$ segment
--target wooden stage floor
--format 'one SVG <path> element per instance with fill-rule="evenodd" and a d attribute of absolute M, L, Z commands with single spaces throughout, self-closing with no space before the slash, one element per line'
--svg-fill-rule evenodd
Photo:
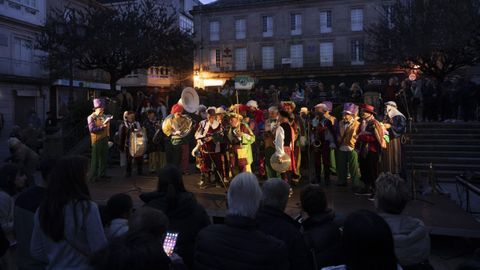
<path fill-rule="evenodd" d="M 480 223 L 474 217 L 467 213 L 446 196 L 442 195 L 431 195 L 422 198 L 425 202 L 421 200 L 410 201 L 404 213 L 422 219 L 433 235 L 440 235 L 464 237 L 480 238 Z M 127 179 L 123 178 L 123 171 L 119 168 L 113 168 L 108 171 L 113 178 L 111 182 L 107 183 L 105 182 L 90 184 L 90 189 L 93 199 L 100 204 L 105 204 L 108 198 L 112 195 L 118 193 L 129 193 L 135 201 L 135 206 L 138 207 L 143 203 L 138 199 L 139 191 L 132 191 L 136 182 L 137 187 L 141 187 L 143 192 L 154 191 L 156 186 L 156 177 L 152 176 L 134 177 Z M 225 190 L 222 188 L 211 188 L 204 190 L 198 189 L 197 184 L 199 178 L 199 174 L 194 174 L 183 177 L 187 190 L 196 194 L 197 199 L 206 209 L 211 217 L 221 217 L 225 216 L 226 205 L 225 202 Z M 343 215 L 347 215 L 351 212 L 360 209 L 367 209 L 374 210 L 374 203 L 370 201 L 365 197 L 354 195 L 349 187 L 337 187 L 333 185 L 325 188 L 330 206 L 334 211 Z M 289 201 L 286 212 L 292 216 L 296 216 L 300 213 L 299 200 L 299 195 L 301 187 L 294 189 L 294 194 Z"/>

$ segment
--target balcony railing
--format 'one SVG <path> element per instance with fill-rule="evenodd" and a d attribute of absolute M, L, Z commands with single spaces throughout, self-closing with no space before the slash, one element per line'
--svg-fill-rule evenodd
<path fill-rule="evenodd" d="M 45 78 L 48 76 L 48 72 L 42 64 L 36 62 L 19 60 L 14 59 L 10 58 L 0 57 L 0 74 L 7 75 L 26 77 L 41 78 Z"/>

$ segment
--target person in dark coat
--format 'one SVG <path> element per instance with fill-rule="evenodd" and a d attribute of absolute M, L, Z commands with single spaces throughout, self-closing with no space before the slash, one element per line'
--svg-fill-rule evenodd
<path fill-rule="evenodd" d="M 225 219 L 225 224 L 218 224 L 210 226 L 201 231 L 197 239 L 195 254 L 194 270 L 205 270 L 209 269 L 224 270 L 285 270 L 289 269 L 289 265 L 287 249 L 285 243 L 271 236 L 267 235 L 258 229 L 257 223 L 254 219 L 259 207 L 262 193 L 255 175 L 251 173 L 244 172 L 234 177 L 230 185 L 227 196 L 228 208 L 228 213 Z"/>
<path fill-rule="evenodd" d="M 183 258 L 186 265 L 190 267 L 193 262 L 193 257 L 195 240 L 199 232 L 211 223 L 205 210 L 196 200 L 193 194 L 187 191 L 184 186 L 181 172 L 174 165 L 168 165 L 159 170 L 158 184 L 157 191 L 154 192 L 141 194 L 140 199 L 148 206 L 160 210 L 166 214 L 169 220 L 169 225 L 168 230 L 179 233 L 176 246 L 176 252 Z"/>
<path fill-rule="evenodd" d="M 285 182 L 283 180 L 274 178 L 275 179 L 270 179 L 264 183 L 262 189 L 263 193 L 261 206 L 258 212 L 256 219 L 259 225 L 260 230 L 267 234 L 272 236 L 284 242 L 288 250 L 288 255 L 290 263 L 290 269 L 300 270 L 305 269 L 312 269 L 311 261 L 308 256 L 308 250 L 303 237 L 300 231 L 300 224 L 294 220 L 284 212 L 287 205 L 289 194 L 289 185 Z"/>
<path fill-rule="evenodd" d="M 300 195 L 301 206 L 304 213 L 305 213 L 309 216 L 303 220 L 302 225 L 303 232 L 308 246 L 312 252 L 311 257 L 317 269 L 331 265 L 338 265 L 343 263 L 342 256 L 341 233 L 339 227 L 340 220 L 336 218 L 335 214 L 332 210 L 327 208 L 327 201 L 326 196 L 322 188 L 317 185 L 310 185 L 303 190 Z M 312 256 L 314 252 L 315 257 Z"/>

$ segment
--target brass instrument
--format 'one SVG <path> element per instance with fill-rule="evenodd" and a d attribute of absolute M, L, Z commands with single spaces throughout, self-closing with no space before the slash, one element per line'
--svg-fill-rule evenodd
<path fill-rule="evenodd" d="M 174 118 L 174 114 L 170 114 L 170 115 L 166 117 L 162 124 L 162 129 L 165 134 L 167 137 L 172 136 L 172 138 L 183 138 L 187 136 L 191 131 L 194 125 L 192 118 L 190 116 L 182 114 L 179 118 Z"/>
<path fill-rule="evenodd" d="M 192 130 L 195 124 L 191 117 L 187 115 L 183 114 L 178 118 L 174 118 L 173 114 L 169 114 L 164 120 L 162 124 L 162 129 L 167 137 L 172 136 L 173 139 L 178 138 L 183 138 L 187 136 Z M 178 104 L 182 105 L 186 111 L 190 113 L 194 113 L 198 110 L 199 104 L 199 97 L 196 91 L 190 87 L 186 87 L 182 92 L 180 100 L 179 99 Z"/>

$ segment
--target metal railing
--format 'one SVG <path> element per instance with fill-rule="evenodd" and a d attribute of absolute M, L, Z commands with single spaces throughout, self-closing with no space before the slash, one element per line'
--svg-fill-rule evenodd
<path fill-rule="evenodd" d="M 463 177 L 461 176 L 457 176 L 456 178 L 457 190 L 458 195 L 460 198 L 460 192 L 458 189 L 458 185 L 462 186 L 465 196 L 465 211 L 466 211 L 471 214 L 480 214 L 480 212 L 479 212 L 472 210 L 471 203 L 471 193 L 473 193 L 480 197 L 480 188 L 474 185 L 467 180 Z M 463 206 L 463 200 L 460 200 L 461 206 Z"/>
<path fill-rule="evenodd" d="M 48 72 L 42 64 L 37 62 L 30 61 L 26 61 L 3 57 L 0 57 L 0 74 L 1 74 L 26 77 L 45 78 L 48 76 Z"/>

